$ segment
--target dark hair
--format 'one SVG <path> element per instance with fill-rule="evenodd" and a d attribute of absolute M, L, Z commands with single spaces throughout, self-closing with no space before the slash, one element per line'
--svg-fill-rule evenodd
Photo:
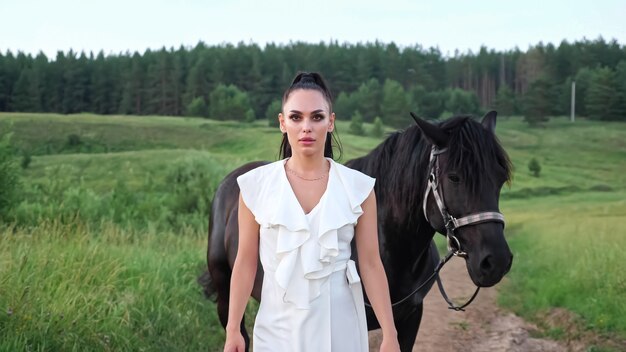
<path fill-rule="evenodd" d="M 299 72 L 293 80 L 289 88 L 286 89 L 283 95 L 282 102 L 283 107 L 293 91 L 301 89 L 319 91 L 323 96 L 327 102 L 329 107 L 329 113 L 333 113 L 332 104 L 332 97 L 331 92 L 321 74 L 314 72 Z M 341 144 L 334 133 L 336 130 L 336 123 L 333 131 L 327 133 L 324 151 L 324 156 L 334 159 L 333 147 L 337 147 L 340 159 L 342 152 L 342 148 Z M 280 159 L 286 158 L 292 156 L 292 150 L 287 138 L 287 134 L 283 133 L 279 154 Z"/>

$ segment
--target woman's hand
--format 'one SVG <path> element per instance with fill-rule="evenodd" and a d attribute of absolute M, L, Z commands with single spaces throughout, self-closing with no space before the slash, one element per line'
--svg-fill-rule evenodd
<path fill-rule="evenodd" d="M 238 330 L 231 333 L 227 333 L 226 339 L 223 352 L 245 352 L 245 341 L 240 331 Z"/>
<path fill-rule="evenodd" d="M 399 344 L 397 338 L 385 338 L 383 335 L 383 339 L 380 348 L 380 352 L 400 352 L 400 349 Z"/>

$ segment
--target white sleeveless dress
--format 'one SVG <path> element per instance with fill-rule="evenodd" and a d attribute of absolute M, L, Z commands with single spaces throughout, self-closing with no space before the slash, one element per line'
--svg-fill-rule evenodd
<path fill-rule="evenodd" d="M 351 250 L 350 243 L 354 235 L 354 227 L 362 212 L 361 205 L 373 189 L 375 179 L 337 163 L 327 157 L 331 165 L 326 190 L 319 202 L 308 214 L 304 213 L 288 181 L 284 168 L 285 159 L 256 168 L 237 178 L 243 200 L 255 217 L 260 226 L 259 256 L 265 273 L 262 290 L 262 297 L 253 332 L 253 348 L 255 352 L 364 352 L 368 351 L 368 339 L 361 283 L 354 264 L 350 259 Z"/>

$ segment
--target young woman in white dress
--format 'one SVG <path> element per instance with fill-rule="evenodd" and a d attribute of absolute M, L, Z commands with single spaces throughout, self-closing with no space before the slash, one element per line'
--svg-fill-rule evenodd
<path fill-rule="evenodd" d="M 282 110 L 278 117 L 283 138 L 281 153 L 283 159 L 252 170 L 237 179 L 240 189 L 238 217 L 239 233 L 238 252 L 232 273 L 228 322 L 224 352 L 242 352 L 246 347 L 239 327 L 253 286 L 259 257 L 264 270 L 262 297 L 253 332 L 253 351 L 298 352 L 302 351 L 343 352 L 365 352 L 369 350 L 360 278 L 350 257 L 350 242 L 354 236 L 359 259 L 359 270 L 365 290 L 382 329 L 383 336 L 380 351 L 400 351 L 393 319 L 386 275 L 380 258 L 378 245 L 376 196 L 373 189 L 374 179 L 333 161 L 331 141 L 335 120 L 330 93 L 322 77 L 316 73 L 299 73 L 284 94 Z"/>

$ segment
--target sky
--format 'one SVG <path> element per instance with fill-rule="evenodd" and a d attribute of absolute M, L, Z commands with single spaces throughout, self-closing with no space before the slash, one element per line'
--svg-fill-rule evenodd
<path fill-rule="evenodd" d="M 41 51 L 49 57 L 55 57 L 57 50 L 113 54 L 183 46 L 192 47 L 201 41 L 208 45 L 247 43 L 256 43 L 263 47 L 266 43 L 286 44 L 297 41 L 313 43 L 336 41 L 340 43 L 393 42 L 403 47 L 419 45 L 424 48 L 437 47 L 445 56 L 453 56 L 456 49 L 461 53 L 476 52 L 483 46 L 500 51 L 517 48 L 524 50 L 540 42 L 558 44 L 563 40 L 572 41 L 602 37 L 626 45 L 626 0 L 561 1 L 451 0 L 386 0 L 380 1 L 358 0 L 310 0 L 302 1 L 274 0 L 224 0 L 220 1 L 206 0 L 106 0 L 0 0 L 0 53 L 20 51 L 34 55 Z"/>

